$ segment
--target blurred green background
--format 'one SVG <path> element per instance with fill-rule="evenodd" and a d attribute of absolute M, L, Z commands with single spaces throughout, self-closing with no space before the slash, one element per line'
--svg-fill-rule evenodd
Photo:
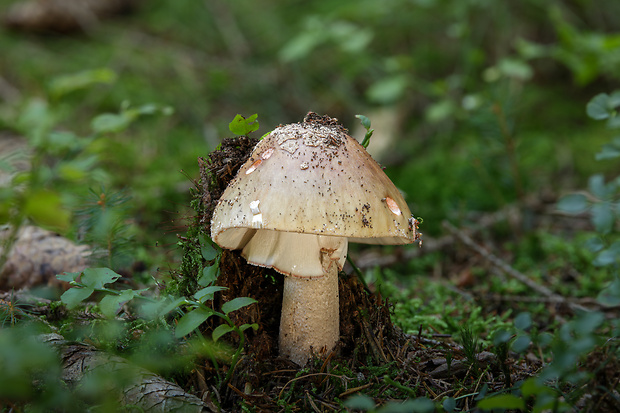
<path fill-rule="evenodd" d="M 99 19 L 83 18 L 81 30 L 59 33 L 39 29 L 60 17 L 34 11 L 17 19 L 13 12 L 26 1 L 0 1 L 0 140 L 0 225 L 34 223 L 104 251 L 102 265 L 133 276 L 132 280 L 122 279 L 116 287 L 158 287 L 181 272 L 182 238 L 192 221 L 190 189 L 199 175 L 197 158 L 215 150 L 223 138 L 233 136 L 227 125 L 237 114 L 259 116 L 258 138 L 281 124 L 301 121 L 309 110 L 336 118 L 360 141 L 366 133 L 355 114 L 368 116 L 375 131 L 368 150 L 402 191 L 414 215 L 423 218 L 422 230 L 427 246 L 445 234 L 444 219 L 461 229 L 497 211 L 507 212 L 496 224 L 477 233 L 492 250 L 540 286 L 548 286 L 554 297 L 544 296 L 489 264 L 484 254 L 471 252 L 455 241 L 443 250 L 429 248 L 408 261 L 417 245 L 381 248 L 379 254 L 402 262 L 380 269 L 368 246 L 351 247 L 368 283 L 392 304 L 394 322 L 409 334 L 449 336 L 465 344 L 465 330 L 478 340 L 525 355 L 531 342 L 538 346 L 541 362 L 550 360 L 541 353 L 556 355 L 561 362 L 551 365 L 553 373 L 564 379 L 577 368 L 576 360 L 620 331 L 616 316 L 595 341 L 593 334 L 604 318 L 600 312 L 588 313 L 601 319 L 576 325 L 587 341 L 574 340 L 556 301 L 557 297 L 594 306 L 596 296 L 612 306 L 620 304 L 619 178 L 620 137 L 607 150 L 613 155 L 597 162 L 595 155 L 614 137 L 620 95 L 602 97 L 592 113 L 610 122 L 595 122 L 586 115 L 586 105 L 594 96 L 620 89 L 620 0 L 383 0 L 229 1 L 99 0 L 137 5 L 132 12 Z M 180 343 L 169 334 L 177 323 L 151 324 L 132 318 L 126 335 L 83 329 L 70 319 L 60 321 L 60 332 L 72 339 L 93 342 L 110 351 L 141 354 L 143 364 L 160 347 L 175 355 Z M 20 347 L 18 334 L 0 336 L 0 364 L 20 354 L 14 376 L 7 372 L 4 382 L 29 390 L 19 398 L 38 397 L 26 372 L 48 363 L 49 394 L 65 395 L 64 406 L 72 403 L 68 393 L 58 388 L 58 365 L 32 340 Z M 555 203 L 561 196 L 589 185 L 590 195 L 570 198 L 563 212 L 591 212 L 591 219 L 559 220 Z M 171 339 L 144 352 L 139 345 L 127 345 L 161 328 Z M 2 327 L 28 317 L 10 299 L 0 309 Z M 33 0 L 33 6 L 78 3 L 82 0 Z M 518 206 L 520 222 L 514 223 L 506 206 Z M 164 291 L 164 299 L 171 299 L 179 291 Z M 409 391 L 393 396 L 399 400 L 411 396 Z M 178 367 L 168 368 L 167 375 L 176 376 Z M 41 358 L 31 359 L 32 350 L 41 352 Z M 511 331 L 497 339 L 500 330 Z"/>
<path fill-rule="evenodd" d="M 32 124 L 26 114 L 44 105 L 49 130 L 73 132 L 71 151 L 57 151 L 62 162 L 89 154 L 91 161 L 79 176 L 52 180 L 42 186 L 61 194 L 63 206 L 73 211 L 82 207 L 90 189 L 126 190 L 136 241 L 146 249 L 173 245 L 188 209 L 190 178 L 198 177 L 197 157 L 208 155 L 229 132 L 228 124 L 237 113 L 248 116 L 258 112 L 260 125 L 257 137 L 284 123 L 297 122 L 310 110 L 338 118 L 359 141 L 365 135 L 355 114 L 368 115 L 376 132 L 368 149 L 405 194 L 414 215 L 424 217 L 423 231 L 428 237 L 441 234 L 441 219 L 464 220 L 473 212 L 490 211 L 529 197 L 553 197 L 582 185 L 593 171 L 618 172 L 617 163 L 595 163 L 594 156 L 610 133 L 587 118 L 584 108 L 591 96 L 618 88 L 620 71 L 620 2 L 527 0 L 516 2 L 486 0 L 288 1 L 207 1 L 177 2 L 154 0 L 139 2 L 135 12 L 99 21 L 82 33 L 55 34 L 3 29 L 0 33 L 0 127 L 32 138 Z M 127 107 L 136 109 L 121 127 L 97 127 L 92 119 L 107 113 L 127 117 Z M 3 0 L 0 4 L 2 14 L 19 2 Z"/>

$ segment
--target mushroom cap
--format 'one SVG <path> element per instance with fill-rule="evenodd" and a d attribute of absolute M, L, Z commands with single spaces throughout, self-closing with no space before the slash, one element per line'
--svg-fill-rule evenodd
<path fill-rule="evenodd" d="M 346 237 L 348 241 L 372 244 L 405 244 L 415 242 L 416 236 L 410 211 L 403 197 L 378 164 L 355 139 L 349 136 L 344 128 L 334 119 L 309 113 L 304 122 L 280 126 L 267 135 L 257 144 L 249 158 L 223 193 L 214 211 L 211 223 L 211 237 L 219 246 L 229 249 L 245 249 L 244 256 L 255 258 L 255 264 L 273 267 L 281 272 L 300 275 L 288 268 L 280 268 L 266 257 L 270 249 L 277 252 L 289 244 L 298 249 L 308 248 L 289 235 L 284 241 L 271 231 L 315 235 L 320 237 L 311 243 L 316 248 L 333 253 L 331 257 L 341 268 L 346 254 L 346 245 L 329 237 Z M 318 255 L 316 266 L 326 265 Z"/>

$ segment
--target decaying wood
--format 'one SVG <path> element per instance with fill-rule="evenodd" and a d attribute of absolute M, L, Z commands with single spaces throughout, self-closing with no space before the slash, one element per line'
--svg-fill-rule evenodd
<path fill-rule="evenodd" d="M 88 258 L 91 253 L 89 247 L 84 245 L 78 245 L 67 239 L 53 232 L 34 226 L 23 226 L 16 231 L 9 227 L 0 231 L 0 241 L 5 241 L 8 238 L 15 238 L 7 240 L 10 250 L 4 251 L 3 242 L 0 245 L 0 255 L 6 260 L 0 271 L 0 290 L 21 289 L 45 286 L 61 289 L 68 289 L 68 284 L 57 280 L 56 275 L 65 272 L 76 272 L 84 270 L 89 265 Z"/>
<path fill-rule="evenodd" d="M 42 341 L 54 347 L 61 356 L 63 368 L 62 378 L 72 389 L 80 384 L 88 375 L 100 372 L 127 380 L 129 384 L 112 390 L 111 394 L 117 393 L 119 405 L 123 406 L 130 405 L 138 407 L 148 412 L 211 412 L 218 411 L 214 405 L 204 402 L 197 397 L 184 391 L 181 387 L 147 370 L 134 365 L 120 357 L 108 354 L 86 344 L 68 342 L 61 335 L 53 333 L 41 336 Z"/>

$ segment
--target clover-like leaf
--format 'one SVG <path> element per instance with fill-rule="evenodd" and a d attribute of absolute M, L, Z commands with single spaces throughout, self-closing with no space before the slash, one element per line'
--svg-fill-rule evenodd
<path fill-rule="evenodd" d="M 77 279 L 81 274 L 81 272 L 64 272 L 61 274 L 57 274 L 56 277 L 58 280 L 67 282 L 72 283 L 70 282 L 75 282 Z"/>
<path fill-rule="evenodd" d="M 586 196 L 582 194 L 570 194 L 563 197 L 559 200 L 557 204 L 557 208 L 561 211 L 571 214 L 577 214 L 583 212 L 587 209 L 589 205 Z"/>
<path fill-rule="evenodd" d="M 524 352 L 528 349 L 531 342 L 531 338 L 529 335 L 525 334 L 526 335 L 522 335 L 518 336 L 512 344 L 512 350 L 516 352 L 517 353 L 522 353 Z"/>
<path fill-rule="evenodd" d="M 236 135 L 243 136 L 255 131 L 259 128 L 259 124 L 257 120 L 258 116 L 259 115 L 255 114 L 247 118 L 246 118 L 239 114 L 237 114 L 234 119 L 230 122 L 229 126 L 229 130 Z"/>
<path fill-rule="evenodd" d="M 94 292 L 94 288 L 88 287 L 85 288 L 81 287 L 73 287 L 66 291 L 61 295 L 61 300 L 69 309 L 73 309 L 80 303 L 89 297 Z"/>
<path fill-rule="evenodd" d="M 204 238 L 202 235 L 199 239 L 201 247 L 201 254 L 203 258 L 207 261 L 211 261 L 217 257 L 220 251 L 216 245 L 209 239 Z"/>
<path fill-rule="evenodd" d="M 112 294 L 107 295 L 101 299 L 99 306 L 102 313 L 108 318 L 112 318 L 116 316 L 119 312 L 123 305 L 137 296 L 149 289 L 145 289 L 137 290 L 128 289 L 124 290 L 118 295 Z"/>
<path fill-rule="evenodd" d="M 530 328 L 532 324 L 532 320 L 531 316 L 529 312 L 521 312 L 515 317 L 514 322 L 516 328 L 522 330 L 526 330 Z"/>
<path fill-rule="evenodd" d="M 601 120 L 606 119 L 610 117 L 610 113 L 608 101 L 609 101 L 609 97 L 606 93 L 601 93 L 592 98 L 588 103 L 586 107 L 586 111 L 587 115 L 593 119 L 597 120 Z"/>
<path fill-rule="evenodd" d="M 196 283 L 201 286 L 206 286 L 210 285 L 216 281 L 218 276 L 219 268 L 219 262 L 213 263 L 213 265 L 203 268 L 202 274 Z"/>
<path fill-rule="evenodd" d="M 615 222 L 615 215 L 609 202 L 601 202 L 593 205 L 591 212 L 591 221 L 595 228 L 597 232 L 602 234 L 606 234 L 610 232 Z"/>
<path fill-rule="evenodd" d="M 121 275 L 108 268 L 87 268 L 82 272 L 81 282 L 85 285 L 92 288 L 97 289 L 102 289 L 105 284 L 113 283 L 121 277 Z"/>

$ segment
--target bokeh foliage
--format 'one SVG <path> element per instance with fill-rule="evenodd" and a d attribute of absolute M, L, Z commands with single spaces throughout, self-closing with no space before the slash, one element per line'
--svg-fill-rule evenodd
<path fill-rule="evenodd" d="M 206 155 L 231 133 L 228 126 L 237 113 L 247 116 L 258 112 L 259 136 L 280 124 L 299 121 L 310 110 L 339 118 L 360 141 L 364 135 L 355 114 L 368 115 L 375 131 L 368 148 L 407 197 L 413 213 L 424 218 L 423 232 L 439 237 L 443 218 L 466 224 L 471 216 L 544 195 L 553 197 L 587 187 L 594 198 L 579 194 L 563 199 L 566 212 L 591 211 L 595 235 L 579 233 L 573 242 L 540 228 L 502 246 L 515 255 L 514 265 L 565 294 L 597 297 L 613 304 L 618 299 L 617 187 L 617 128 L 588 120 L 585 108 L 591 97 L 597 95 L 586 111 L 596 120 L 617 110 L 617 94 L 599 96 L 617 89 L 620 81 L 620 1 L 526 0 L 514 3 L 489 0 L 285 1 L 281 0 L 178 2 L 155 0 L 144 3 L 137 13 L 101 22 L 86 33 L 71 35 L 38 35 L 2 30 L 0 40 L 0 128 L 25 137 L 33 153 L 31 170 L 0 191 L 0 217 L 4 223 L 29 219 L 70 236 L 102 244 L 112 239 L 124 252 L 117 261 L 109 260 L 109 266 L 127 266 L 131 255 L 145 262 L 147 278 L 178 267 L 177 234 L 185 231 L 191 179 L 198 176 L 197 157 Z M 443 262 L 440 253 L 389 271 L 371 270 L 365 275 L 395 300 L 395 318 L 408 332 L 429 325 L 458 336 L 463 322 L 489 346 L 518 343 L 492 334 L 505 328 L 518 337 L 532 338 L 545 350 L 565 355 L 546 372 L 578 382 L 583 379 L 570 366 L 601 339 L 593 333 L 602 321 L 584 316 L 560 329 L 553 342 L 549 335 L 558 325 L 546 323 L 545 306 L 529 306 L 521 312 L 485 317 L 480 307 L 428 278 Z M 38 361 L 50 368 L 40 379 L 44 385 L 58 374 L 58 364 L 34 342 L 25 341 L 24 351 L 37 352 L 39 359 L 15 358 L 18 367 L 30 374 Z M 516 390 L 528 397 L 556 401 L 559 393 L 531 382 Z M 522 284 L 492 279 L 487 286 L 492 293 L 527 294 Z M 107 194 L 122 194 L 123 209 L 104 213 L 95 206 L 104 199 Z M 0 351 L 11 347 L 23 336 L 0 331 Z M 575 284 L 565 285 L 559 275 L 569 266 L 581 274 Z M 14 382 L 26 399 L 34 394 L 21 376 Z M 50 384 L 50 393 L 40 393 L 43 406 L 54 391 L 63 396 L 68 394 Z M 175 346 L 166 325 L 164 348 Z M 75 333 L 75 339 L 105 335 Z M 488 408 L 509 406 L 493 399 Z M 117 335 L 101 344 L 113 348 Z M 574 337 L 580 340 L 575 346 L 562 346 Z M 0 13 L 16 2 L 1 2 Z M 472 272 L 483 277 L 485 269 L 473 267 Z"/>

